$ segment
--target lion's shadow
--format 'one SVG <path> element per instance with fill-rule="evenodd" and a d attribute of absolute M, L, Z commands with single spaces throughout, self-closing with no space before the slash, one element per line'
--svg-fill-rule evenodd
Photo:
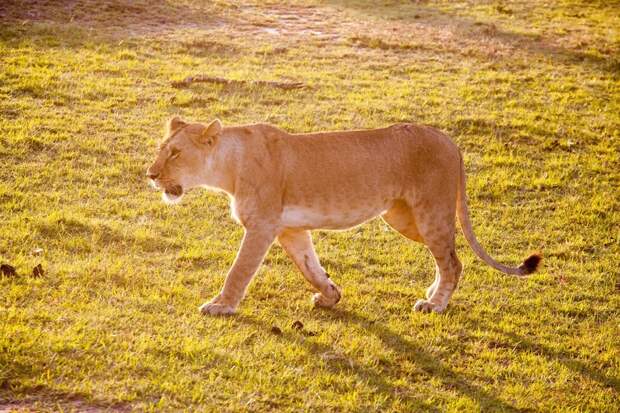
<path fill-rule="evenodd" d="M 415 363 L 416 367 L 430 377 L 441 380 L 444 387 L 467 396 L 478 403 L 484 411 L 495 410 L 506 412 L 515 412 L 519 410 L 488 391 L 473 383 L 469 379 L 453 369 L 437 357 L 413 342 L 405 338 L 379 323 L 368 319 L 357 313 L 341 309 L 333 309 L 328 311 L 320 311 L 318 318 L 327 321 L 342 321 L 348 323 L 354 323 L 361 328 L 379 339 L 401 358 Z M 340 358 L 330 358 L 325 365 L 329 370 L 339 374 L 343 373 L 355 375 L 360 382 L 367 382 L 379 393 L 388 400 L 405 399 L 412 404 L 416 411 L 426 411 L 439 412 L 440 408 L 426 401 L 426 395 L 413 395 L 405 393 L 396 385 L 378 368 L 367 367 L 349 356 Z M 295 332 L 285 331 L 279 336 L 291 344 L 304 346 L 308 352 L 319 358 L 323 358 L 327 355 L 338 354 L 337 350 L 329 345 L 320 343 L 311 339 L 299 340 L 299 335 Z M 268 323 L 247 315 L 239 315 L 238 319 L 243 323 L 254 325 L 262 331 L 268 331 L 271 327 Z M 407 374 L 399 365 L 391 364 L 390 368 L 397 371 L 396 378 L 404 378 Z"/>

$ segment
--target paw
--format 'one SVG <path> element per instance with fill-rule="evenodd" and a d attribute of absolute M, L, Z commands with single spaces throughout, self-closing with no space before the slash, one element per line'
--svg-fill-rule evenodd
<path fill-rule="evenodd" d="M 200 312 L 205 315 L 229 315 L 234 314 L 236 310 L 236 306 L 224 303 L 218 295 L 212 300 L 210 302 L 206 303 L 199 307 Z"/>
<path fill-rule="evenodd" d="M 340 289 L 336 286 L 332 284 L 330 288 L 331 293 L 329 297 L 326 296 L 321 293 L 317 293 L 313 295 L 312 299 L 314 306 L 319 307 L 327 308 L 331 308 L 339 302 L 341 298 L 341 293 Z"/>
<path fill-rule="evenodd" d="M 442 306 L 437 304 L 435 304 L 427 300 L 425 300 L 419 299 L 414 306 L 414 311 L 417 311 L 425 313 L 429 313 L 432 311 L 438 313 L 442 313 L 446 308 L 446 306 Z"/>

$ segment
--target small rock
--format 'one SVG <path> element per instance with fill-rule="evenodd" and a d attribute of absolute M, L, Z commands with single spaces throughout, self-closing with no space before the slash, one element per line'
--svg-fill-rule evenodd
<path fill-rule="evenodd" d="M 32 275 L 35 277 L 40 277 L 44 275 L 44 271 L 42 266 L 43 265 L 39 264 L 33 268 Z"/>
<path fill-rule="evenodd" d="M 298 320 L 292 323 L 292 329 L 299 330 L 303 335 L 312 337 L 317 335 L 317 333 L 313 331 L 309 331 L 304 329 L 304 324 L 300 321 Z"/>
<path fill-rule="evenodd" d="M 34 250 L 33 248 L 32 254 L 35 255 L 40 255 L 45 251 L 41 248 L 35 248 Z"/>
<path fill-rule="evenodd" d="M 282 333 L 281 329 L 280 328 L 276 326 L 272 326 L 271 331 L 273 334 L 277 335 L 281 335 Z"/>
<path fill-rule="evenodd" d="M 0 267 L 0 274 L 4 276 L 17 276 L 17 274 L 16 269 L 12 266 L 8 264 L 1 264 Z"/>

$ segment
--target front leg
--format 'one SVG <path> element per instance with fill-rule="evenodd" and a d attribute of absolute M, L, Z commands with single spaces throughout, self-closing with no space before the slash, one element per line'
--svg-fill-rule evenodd
<path fill-rule="evenodd" d="M 335 284 L 331 280 L 321 265 L 314 249 L 311 236 L 309 231 L 295 230 L 288 230 L 281 233 L 278 237 L 279 242 L 304 276 L 318 292 L 313 297 L 313 302 L 315 306 L 328 308 L 333 306 L 338 303 L 341 298 L 341 289 Z"/>
<path fill-rule="evenodd" d="M 275 238 L 274 232 L 266 229 L 247 229 L 235 260 L 227 275 L 222 291 L 209 302 L 202 305 L 199 310 L 204 314 L 215 315 L 233 314 L 244 295 L 248 285 L 253 277 Z"/>

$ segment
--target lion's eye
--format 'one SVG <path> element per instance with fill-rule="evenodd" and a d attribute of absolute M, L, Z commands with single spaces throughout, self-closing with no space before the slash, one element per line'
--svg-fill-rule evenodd
<path fill-rule="evenodd" d="M 178 157 L 180 153 L 180 150 L 176 149 L 177 148 L 173 148 L 172 147 L 171 152 L 169 159 L 174 159 Z"/>

